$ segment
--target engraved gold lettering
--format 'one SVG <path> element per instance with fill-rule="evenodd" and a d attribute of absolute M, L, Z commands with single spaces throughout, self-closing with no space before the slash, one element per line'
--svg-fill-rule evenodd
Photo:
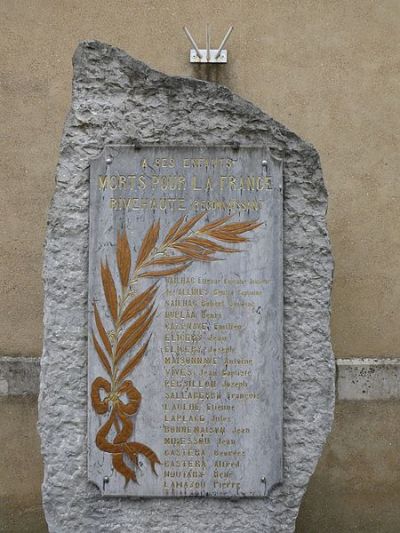
<path fill-rule="evenodd" d="M 98 181 L 98 188 L 102 190 L 105 190 L 107 182 L 107 176 L 99 176 Z"/>
<path fill-rule="evenodd" d="M 196 176 L 193 176 L 192 179 L 192 190 L 194 191 L 198 191 L 202 190 L 200 186 L 198 185 Z"/>

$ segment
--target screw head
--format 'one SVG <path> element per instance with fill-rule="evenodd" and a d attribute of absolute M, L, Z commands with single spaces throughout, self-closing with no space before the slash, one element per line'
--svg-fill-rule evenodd
<path fill-rule="evenodd" d="M 268 164 L 267 160 L 263 160 L 262 162 L 262 166 L 265 167 L 269 166 L 268 165 Z"/>
<path fill-rule="evenodd" d="M 264 476 L 261 477 L 261 482 L 265 484 L 266 482 L 266 477 Z"/>
<path fill-rule="evenodd" d="M 103 478 L 103 482 L 105 483 L 109 483 L 109 477 L 108 476 L 104 476 Z"/>
<path fill-rule="evenodd" d="M 113 159 L 113 158 L 110 154 L 108 157 L 107 155 L 105 162 L 106 160 L 106 164 L 108 164 L 108 165 L 112 163 Z"/>

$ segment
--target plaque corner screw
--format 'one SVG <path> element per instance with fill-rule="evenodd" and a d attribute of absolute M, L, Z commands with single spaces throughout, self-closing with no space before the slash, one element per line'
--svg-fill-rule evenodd
<path fill-rule="evenodd" d="M 267 167 L 268 165 L 268 164 L 267 160 L 262 160 L 262 165 L 263 167 Z"/>
<path fill-rule="evenodd" d="M 110 165 L 112 163 L 113 159 L 114 158 L 110 155 L 108 156 L 107 156 L 105 160 L 107 165 Z"/>
<path fill-rule="evenodd" d="M 266 477 L 264 476 L 261 477 L 261 481 L 264 485 L 266 482 Z"/>

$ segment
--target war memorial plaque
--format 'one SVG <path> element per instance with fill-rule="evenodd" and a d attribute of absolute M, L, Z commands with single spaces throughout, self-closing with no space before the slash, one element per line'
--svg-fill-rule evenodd
<path fill-rule="evenodd" d="M 96 41 L 83 41 L 75 51 L 72 99 L 61 140 L 55 190 L 49 212 L 44 264 L 44 338 L 38 408 L 44 471 L 42 492 L 48 532 L 93 531 L 180 531 L 207 532 L 225 529 L 294 533 L 299 507 L 332 425 L 335 399 L 335 367 L 330 338 L 330 309 L 333 263 L 326 221 L 327 197 L 318 153 L 314 147 L 251 103 L 216 83 L 161 74 L 118 48 Z M 284 160 L 282 196 L 282 167 L 270 154 Z M 284 350 L 282 358 L 282 321 Z"/>
<path fill-rule="evenodd" d="M 90 182 L 88 428 L 88 475 L 105 496 L 176 496 L 263 497 L 282 478 L 282 306 L 282 165 L 261 146 L 226 147 L 154 146 L 108 146 L 90 165 Z"/>

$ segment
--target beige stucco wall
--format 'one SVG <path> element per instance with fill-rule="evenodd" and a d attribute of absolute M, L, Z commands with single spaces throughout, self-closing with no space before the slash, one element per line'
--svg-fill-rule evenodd
<path fill-rule="evenodd" d="M 398 163 L 399 110 L 396 71 L 399 55 L 396 47 L 400 24 L 400 4 L 398 0 L 221 0 L 217 1 L 171 0 L 2 0 L 0 4 L 2 65 L 1 70 L 1 207 L 0 244 L 1 250 L 0 355 L 39 355 L 41 351 L 42 309 L 41 267 L 47 208 L 52 194 L 59 139 L 70 99 L 71 57 L 79 40 L 95 38 L 123 48 L 130 54 L 167 73 L 216 79 L 260 107 L 316 146 L 320 153 L 330 197 L 329 224 L 336 264 L 333 298 L 332 323 L 334 350 L 338 356 L 371 355 L 378 356 L 399 355 L 400 351 L 400 225 Z M 213 45 L 217 45 L 230 24 L 236 26 L 228 45 L 229 65 L 199 70 L 188 63 L 188 42 L 182 30 L 185 23 L 203 45 L 206 21 L 212 24 Z"/>

